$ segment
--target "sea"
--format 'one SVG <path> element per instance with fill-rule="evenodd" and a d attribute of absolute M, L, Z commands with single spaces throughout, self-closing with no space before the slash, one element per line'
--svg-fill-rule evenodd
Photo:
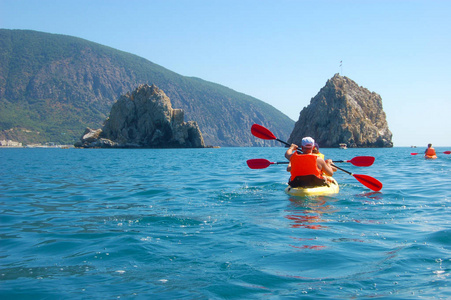
<path fill-rule="evenodd" d="M 250 169 L 245 161 L 262 157 L 272 162 L 284 162 L 285 147 L 261 148 L 151 149 L 70 149 L 36 148 L 0 149 L 0 299 L 447 299 L 451 299 L 451 156 L 442 153 L 450 148 L 437 147 L 437 160 L 425 160 L 422 155 L 410 155 L 425 149 L 401 147 L 378 149 L 320 149 L 327 159 L 349 160 L 357 156 L 373 156 L 377 159 L 371 167 L 358 167 L 348 163 L 336 164 L 351 173 L 368 175 L 384 183 L 381 192 L 372 192 L 353 176 L 339 170 L 334 175 L 340 186 L 340 193 L 331 196 L 293 197 L 283 193 L 289 177 L 285 165 L 274 164 L 264 169 Z"/>

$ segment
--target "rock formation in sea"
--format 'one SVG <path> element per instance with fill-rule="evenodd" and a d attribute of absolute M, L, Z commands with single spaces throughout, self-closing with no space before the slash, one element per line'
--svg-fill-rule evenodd
<path fill-rule="evenodd" d="M 140 86 L 132 92 L 121 96 L 116 103 L 113 104 L 109 117 L 105 122 L 103 128 L 95 130 L 87 128 L 80 140 L 74 146 L 89 148 L 97 147 L 104 148 L 201 148 L 205 147 L 204 141 L 200 129 L 195 121 L 184 122 L 184 111 L 181 109 L 173 109 L 170 100 L 163 91 L 154 85 L 150 86 L 145 84 Z"/>
<path fill-rule="evenodd" d="M 383 110 L 381 96 L 359 85 L 349 78 L 335 74 L 311 101 L 309 105 L 302 110 L 288 141 L 288 143 L 294 143 L 300 145 L 302 138 L 306 136 L 312 136 L 320 147 L 338 148 L 340 143 L 346 143 L 348 147 L 393 147 L 391 130 L 389 130 L 385 112 Z"/>

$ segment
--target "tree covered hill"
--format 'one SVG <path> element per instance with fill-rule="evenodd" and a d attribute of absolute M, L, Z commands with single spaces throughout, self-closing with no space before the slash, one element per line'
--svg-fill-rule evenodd
<path fill-rule="evenodd" d="M 72 143 L 78 140 L 86 127 L 100 128 L 107 117 L 113 104 L 121 95 L 133 90 L 141 84 L 154 84 L 161 89 L 169 96 L 173 108 L 184 109 L 186 121 L 197 121 L 207 145 L 224 146 L 261 146 L 264 142 L 251 135 L 250 128 L 254 122 L 270 127 L 278 138 L 288 138 L 295 122 L 273 107 L 255 98 L 235 91 L 224 86 L 193 77 L 182 76 L 138 56 L 75 37 L 25 30 L 14 30 L 0 29 L 0 139 L 9 139 L 25 143 L 45 142 Z"/>

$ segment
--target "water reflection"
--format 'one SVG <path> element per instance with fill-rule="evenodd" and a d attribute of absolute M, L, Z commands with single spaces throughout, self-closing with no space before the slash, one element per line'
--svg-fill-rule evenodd
<path fill-rule="evenodd" d="M 376 200 L 381 200 L 382 198 L 382 193 L 380 192 L 365 192 L 367 193 L 363 193 L 355 195 L 355 197 L 363 197 L 370 198 Z"/>
<path fill-rule="evenodd" d="M 302 228 L 312 230 L 325 230 L 329 227 L 324 224 L 328 222 L 326 215 L 337 212 L 334 206 L 329 203 L 336 201 L 332 198 L 323 196 L 319 196 L 315 197 L 308 197 L 302 198 L 294 197 L 290 197 L 290 209 L 286 209 L 287 215 L 284 217 L 290 221 L 290 228 Z M 298 249 L 306 249 L 321 250 L 327 246 L 321 245 L 317 245 L 311 244 L 318 239 L 310 237 L 310 234 L 306 233 L 306 236 L 290 237 L 303 245 L 298 246 L 292 245 L 289 246 Z"/>

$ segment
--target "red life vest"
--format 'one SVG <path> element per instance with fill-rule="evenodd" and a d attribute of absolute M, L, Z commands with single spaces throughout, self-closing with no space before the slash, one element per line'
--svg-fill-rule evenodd
<path fill-rule="evenodd" d="M 425 155 L 429 156 L 433 156 L 437 154 L 436 153 L 435 149 L 431 147 L 432 148 L 428 148 L 425 153 Z"/>
<path fill-rule="evenodd" d="M 320 169 L 318 169 L 317 162 L 318 155 L 313 154 L 299 154 L 296 152 L 290 157 L 291 167 L 291 181 L 293 181 L 297 176 L 314 175 L 319 178 L 322 178 L 322 173 Z"/>

